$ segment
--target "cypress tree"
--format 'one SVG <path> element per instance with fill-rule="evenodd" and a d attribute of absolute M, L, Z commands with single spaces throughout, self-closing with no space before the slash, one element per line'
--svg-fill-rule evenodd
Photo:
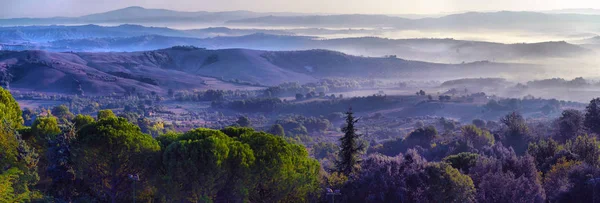
<path fill-rule="evenodd" d="M 358 138 L 361 136 L 356 132 L 355 125 L 359 120 L 354 118 L 353 113 L 351 107 L 346 113 L 346 126 L 342 128 L 342 132 L 344 132 L 344 136 L 340 140 L 340 148 L 339 157 L 337 161 L 336 166 L 338 172 L 342 173 L 347 176 L 354 172 L 356 167 L 360 162 L 360 154 L 363 150 L 364 147 L 360 144 Z"/>

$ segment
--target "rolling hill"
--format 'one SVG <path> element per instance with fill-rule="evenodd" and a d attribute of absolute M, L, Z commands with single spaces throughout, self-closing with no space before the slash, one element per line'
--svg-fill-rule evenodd
<path fill-rule="evenodd" d="M 408 79 L 431 80 L 470 77 L 485 77 L 512 72 L 536 72 L 535 66 L 519 64 L 507 64 L 483 62 L 460 64 L 443 64 L 412 61 L 389 57 L 385 58 L 363 57 L 349 55 L 338 52 L 323 50 L 291 51 L 265 51 L 242 49 L 211 50 L 189 47 L 174 47 L 167 49 L 139 52 L 104 52 L 100 53 L 84 52 L 67 52 L 63 53 L 40 51 L 3 51 L 0 55 L 0 69 L 4 74 L 4 82 L 9 81 L 11 88 L 30 91 L 66 93 L 77 93 L 80 89 L 87 94 L 100 95 L 114 93 L 122 93 L 130 90 L 164 92 L 170 89 L 207 89 L 211 88 L 228 89 L 254 89 L 258 87 L 237 84 L 275 85 L 294 81 L 302 83 L 313 82 L 321 78 L 337 77 L 352 78 Z M 237 81 L 235 83 L 223 81 Z"/>
<path fill-rule="evenodd" d="M 372 37 L 325 39 L 313 37 L 290 35 L 276 35 L 261 33 L 239 36 L 225 36 L 204 38 L 186 37 L 188 31 L 181 31 L 166 29 L 160 32 L 159 28 L 152 28 L 130 25 L 114 27 L 108 27 L 92 36 L 91 32 L 84 31 L 64 32 L 43 34 L 44 31 L 32 31 L 22 35 L 24 40 L 34 38 L 38 40 L 55 37 L 60 40 L 43 42 L 27 41 L 20 43 L 0 43 L 0 49 L 11 50 L 22 50 L 35 49 L 55 51 L 83 51 L 92 52 L 115 51 L 143 51 L 168 48 L 179 45 L 188 45 L 213 49 L 222 49 L 237 48 L 282 51 L 320 49 L 334 50 L 354 55 L 359 55 L 375 57 L 389 55 L 395 55 L 401 58 L 416 60 L 449 63 L 455 63 L 486 60 L 499 61 L 513 61 L 525 59 L 568 58 L 592 54 L 593 51 L 580 46 L 563 42 L 549 42 L 509 44 L 449 39 L 392 39 Z M 114 33 L 113 37 L 101 37 L 105 34 Z M 147 33 L 166 33 L 166 35 L 145 34 Z M 130 29 L 138 30 L 133 32 L 121 31 Z M 84 29 L 79 26 L 72 30 Z M 98 29 L 95 25 L 88 29 Z M 0 37 L 4 33 L 0 27 Z M 220 28 L 214 28 L 215 30 L 228 30 Z M 234 32 L 240 34 L 239 30 Z M 201 32 L 197 30 L 193 32 Z"/>
<path fill-rule="evenodd" d="M 27 26 L 5 27 L 0 27 L 0 43 L 22 43 L 20 42 L 43 43 L 52 41 L 63 40 L 106 38 L 113 38 L 136 37 L 148 35 L 156 35 L 173 37 L 203 38 L 221 36 L 242 36 L 257 33 L 261 33 L 277 35 L 293 35 L 294 33 L 282 30 L 254 29 L 235 29 L 223 27 L 212 27 L 200 29 L 183 30 L 179 30 L 161 27 L 151 27 L 129 24 L 125 24 L 117 26 L 102 26 L 90 24 L 91 25 L 62 26 L 58 25 L 44 26 Z"/>
<path fill-rule="evenodd" d="M 83 93 L 89 95 L 107 95 L 113 93 L 122 93 L 133 90 L 143 92 L 164 92 L 170 89 L 209 89 L 213 88 L 228 89 L 256 89 L 256 87 L 251 87 L 229 83 L 213 78 L 196 75 L 174 70 L 159 68 L 160 56 L 157 52 L 151 59 L 149 53 L 121 53 L 119 57 L 107 58 L 111 56 L 97 55 L 90 53 L 85 54 L 71 53 L 61 53 L 41 51 L 23 51 L 17 52 L 3 50 L 0 54 L 0 71 L 10 78 L 3 77 L 3 82 L 10 81 L 10 87 L 17 90 L 43 92 L 73 94 Z M 132 61 L 135 57 L 145 57 L 144 60 Z M 101 63 L 107 60 L 111 63 Z"/>

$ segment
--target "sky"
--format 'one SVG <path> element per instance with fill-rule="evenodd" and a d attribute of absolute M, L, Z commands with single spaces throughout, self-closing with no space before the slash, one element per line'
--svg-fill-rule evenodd
<path fill-rule="evenodd" d="M 451 13 L 469 11 L 492 11 L 505 10 L 522 11 L 526 10 L 533 11 L 575 8 L 589 8 L 600 9 L 600 1 L 596 0 L 0 0 L 0 18 L 33 17 L 78 16 L 118 9 L 131 6 L 141 6 L 147 8 L 159 8 L 184 11 L 218 11 L 245 10 L 261 12 L 290 12 L 313 13 L 340 13 L 387 14 L 430 14 Z"/>

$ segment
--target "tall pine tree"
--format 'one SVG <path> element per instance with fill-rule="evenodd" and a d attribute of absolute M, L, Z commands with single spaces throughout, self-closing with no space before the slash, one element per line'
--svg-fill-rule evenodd
<path fill-rule="evenodd" d="M 359 143 L 359 139 L 360 135 L 356 133 L 355 125 L 359 119 L 355 119 L 353 115 L 352 108 L 350 108 L 346 113 L 346 125 L 341 129 L 345 134 L 340 140 L 340 148 L 339 157 L 336 163 L 336 167 L 338 172 L 342 173 L 347 176 L 353 173 L 360 161 L 360 155 L 364 147 Z"/>

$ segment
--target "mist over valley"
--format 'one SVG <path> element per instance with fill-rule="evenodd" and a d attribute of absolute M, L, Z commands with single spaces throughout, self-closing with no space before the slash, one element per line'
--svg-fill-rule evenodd
<path fill-rule="evenodd" d="M 0 202 L 414 202 L 595 202 L 600 166 L 600 10 L 572 8 L 580 1 L 538 3 L 531 1 L 476 2 L 433 0 L 414 3 L 384 0 L 369 2 L 332 0 L 307 8 L 311 1 L 212 2 L 183 0 L 134 2 L 109 0 L 103 5 L 89 1 L 64 0 L 65 9 L 43 2 L 7 0 L 0 16 Z M 43 5 L 49 9 L 30 13 Z"/>

